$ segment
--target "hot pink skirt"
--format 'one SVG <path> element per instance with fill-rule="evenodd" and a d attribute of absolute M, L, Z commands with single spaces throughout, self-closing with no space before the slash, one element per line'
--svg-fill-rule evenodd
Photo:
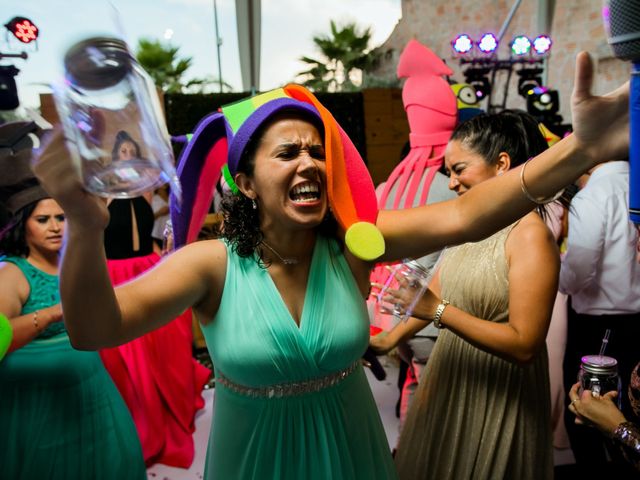
<path fill-rule="evenodd" d="M 131 412 L 142 446 L 146 466 L 158 463 L 185 468 L 190 466 L 194 457 L 193 435 L 195 414 L 204 404 L 201 392 L 210 375 L 211 371 L 194 360 L 192 353 L 193 334 L 191 309 L 164 326 L 130 342 L 115 348 L 105 349 L 100 352 L 103 362 Z M 134 278 L 156 264 L 161 258 L 154 253 L 146 256 L 108 261 L 109 273 L 114 286 Z"/>

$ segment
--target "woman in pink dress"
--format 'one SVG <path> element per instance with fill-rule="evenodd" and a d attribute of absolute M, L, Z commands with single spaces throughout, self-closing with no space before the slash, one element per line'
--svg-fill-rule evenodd
<path fill-rule="evenodd" d="M 187 310 L 167 325 L 121 346 L 102 350 L 101 356 L 106 367 L 123 397 L 133 417 L 142 446 L 146 466 L 158 463 L 187 468 L 191 465 L 194 455 L 193 433 L 195 413 L 205 405 L 200 392 L 210 376 L 210 370 L 196 362 L 192 355 L 192 323 L 191 310 Z M 125 282 L 141 274 L 160 260 L 151 235 L 154 221 L 154 215 L 149 200 L 142 196 L 130 199 L 115 199 L 109 202 L 110 222 L 105 232 L 104 240 L 110 278 L 114 286 Z M 141 156 L 140 146 L 125 132 L 121 131 L 117 134 L 112 156 L 114 161 L 125 160 Z"/>

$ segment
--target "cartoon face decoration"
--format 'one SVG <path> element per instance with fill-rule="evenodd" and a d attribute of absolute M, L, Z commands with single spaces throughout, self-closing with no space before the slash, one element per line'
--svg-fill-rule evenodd
<path fill-rule="evenodd" d="M 458 123 L 460 123 L 484 112 L 480 107 L 480 101 L 483 99 L 478 97 L 478 93 L 474 87 L 470 84 L 464 83 L 457 83 L 450 86 L 456 97 L 458 117 Z"/>
<path fill-rule="evenodd" d="M 457 99 L 457 107 L 459 110 L 465 108 L 478 108 L 479 99 L 478 99 L 476 91 L 472 85 L 463 83 L 450 85 Z"/>

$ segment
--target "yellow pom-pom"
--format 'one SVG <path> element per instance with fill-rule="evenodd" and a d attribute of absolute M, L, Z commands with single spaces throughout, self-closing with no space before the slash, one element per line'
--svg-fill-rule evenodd
<path fill-rule="evenodd" d="M 384 238 L 379 230 L 374 224 L 367 222 L 356 222 L 347 229 L 345 237 L 345 242 L 347 247 L 352 254 L 361 259 L 367 261 L 371 261 L 375 260 L 385 253 L 385 243 Z"/>
<path fill-rule="evenodd" d="M 0 361 L 4 357 L 11 343 L 13 331 L 9 321 L 5 315 L 0 314 Z"/>

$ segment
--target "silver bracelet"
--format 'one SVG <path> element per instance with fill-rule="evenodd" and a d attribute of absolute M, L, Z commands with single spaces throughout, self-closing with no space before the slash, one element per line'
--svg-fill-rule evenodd
<path fill-rule="evenodd" d="M 442 298 L 436 309 L 433 319 L 433 323 L 436 328 L 441 329 L 445 327 L 441 322 L 442 316 L 446 307 L 451 303 L 447 300 Z"/>
<path fill-rule="evenodd" d="M 538 205 L 544 205 L 548 203 L 552 202 L 558 199 L 563 193 L 565 189 L 561 189 L 556 195 L 546 198 L 537 198 L 531 195 L 527 188 L 525 183 L 524 176 L 525 169 L 531 158 L 529 158 L 522 166 L 520 173 L 520 183 L 521 189 L 526 198 L 532 202 Z"/>

